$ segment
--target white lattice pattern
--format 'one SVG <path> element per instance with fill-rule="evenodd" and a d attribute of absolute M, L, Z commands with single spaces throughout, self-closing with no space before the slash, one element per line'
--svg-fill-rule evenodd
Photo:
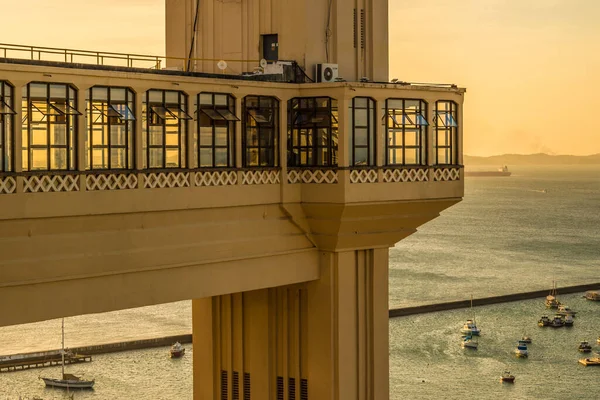
<path fill-rule="evenodd" d="M 385 169 L 383 172 L 383 181 L 387 183 L 394 182 L 394 183 L 409 182 L 423 182 L 428 181 L 428 171 L 425 169 L 416 169 Z"/>
<path fill-rule="evenodd" d="M 433 173 L 434 181 L 453 181 L 460 180 L 460 168 L 436 168 Z"/>
<path fill-rule="evenodd" d="M 280 184 L 280 175 L 279 171 L 242 171 L 242 185 L 267 184 Z"/>
<path fill-rule="evenodd" d="M 326 169 L 328 170 L 292 170 L 288 171 L 288 182 L 293 184 L 298 183 L 315 183 L 332 184 L 338 182 L 338 175 L 336 170 Z"/>
<path fill-rule="evenodd" d="M 23 189 L 25 193 L 52 192 L 64 192 L 79 191 L 79 175 L 34 175 L 24 178 L 24 187 Z"/>
<path fill-rule="evenodd" d="M 11 194 L 16 192 L 16 179 L 13 177 L 0 177 L 0 194 Z"/>
<path fill-rule="evenodd" d="M 90 191 L 99 190 L 114 190 L 133 189 L 137 188 L 138 180 L 136 174 L 102 174 L 98 175 L 86 175 L 86 190 Z"/>
<path fill-rule="evenodd" d="M 377 169 L 359 169 L 355 170 L 351 170 L 350 175 L 350 183 L 376 183 L 378 178 Z"/>
<path fill-rule="evenodd" d="M 189 172 L 159 172 L 157 173 L 148 173 L 144 174 L 143 179 L 143 188 L 174 188 L 189 187 Z"/>
<path fill-rule="evenodd" d="M 216 171 L 214 172 L 196 172 L 194 176 L 196 186 L 218 186 L 237 185 L 237 173 L 234 171 Z"/>

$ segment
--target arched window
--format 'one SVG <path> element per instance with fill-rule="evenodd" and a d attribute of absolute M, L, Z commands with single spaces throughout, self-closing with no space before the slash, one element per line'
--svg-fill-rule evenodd
<path fill-rule="evenodd" d="M 126 88 L 95 86 L 89 89 L 87 104 L 87 114 L 86 163 L 86 169 L 96 170 L 101 169 L 133 169 L 134 165 L 135 105 L 135 96 L 132 90 Z"/>
<path fill-rule="evenodd" d="M 435 113 L 435 133 L 434 137 L 435 143 L 435 164 L 444 165 L 458 165 L 458 124 L 457 111 L 458 107 L 456 103 L 452 101 L 437 101 Z"/>
<path fill-rule="evenodd" d="M 153 89 L 147 91 L 143 104 L 142 116 L 145 129 L 144 141 L 145 155 L 144 166 L 148 168 L 184 168 L 186 164 L 186 157 L 185 146 L 187 134 L 187 120 L 192 119 L 187 113 L 187 95 L 180 91 L 158 90 Z"/>
<path fill-rule="evenodd" d="M 388 99 L 386 102 L 386 111 L 385 120 L 387 136 L 386 145 L 386 165 L 427 165 L 427 104 L 425 101 L 416 99 Z"/>
<path fill-rule="evenodd" d="M 350 166 L 371 166 L 376 164 L 376 160 L 375 156 L 376 152 L 375 118 L 375 101 L 367 97 L 354 97 L 350 105 L 350 117 L 351 135 L 349 135 L 350 145 Z"/>
<path fill-rule="evenodd" d="M 279 100 L 274 97 L 266 96 L 257 96 L 251 95 L 245 97 L 243 103 L 243 130 L 242 143 L 243 149 L 242 158 L 244 167 L 274 167 L 279 166 L 278 147 L 279 125 Z"/>
<path fill-rule="evenodd" d="M 309 98 L 295 98 L 288 101 L 288 166 L 337 166 L 338 160 L 338 113 L 337 100 L 327 97 L 313 97 Z"/>
<path fill-rule="evenodd" d="M 235 167 L 235 122 L 240 120 L 235 114 L 235 98 L 229 94 L 213 93 L 202 93 L 198 95 L 198 110 L 197 127 L 198 135 L 195 141 L 196 145 L 196 165 L 199 167 Z"/>
<path fill-rule="evenodd" d="M 14 129 L 14 116 L 16 113 L 14 110 L 14 102 L 13 87 L 6 82 L 0 80 L 0 172 L 8 172 L 13 170 L 13 151 Z"/>
<path fill-rule="evenodd" d="M 23 127 L 23 156 L 22 163 L 24 171 L 41 170 L 49 171 L 58 170 L 76 170 L 76 138 L 77 116 L 82 114 L 76 109 L 77 99 L 77 90 L 72 86 L 67 84 L 35 82 L 29 84 L 23 88 Z"/>

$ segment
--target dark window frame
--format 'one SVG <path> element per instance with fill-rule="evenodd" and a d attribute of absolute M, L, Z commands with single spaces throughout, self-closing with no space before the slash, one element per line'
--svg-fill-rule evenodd
<path fill-rule="evenodd" d="M 267 167 L 279 167 L 279 131 L 280 127 L 279 114 L 280 101 L 275 97 L 271 96 L 249 95 L 243 98 L 242 139 L 242 164 L 244 168 Z M 254 151 L 257 155 L 257 162 L 253 161 L 249 155 Z M 253 144 L 248 138 L 256 138 Z M 263 107 L 263 103 L 270 103 L 267 105 Z M 250 104 L 251 100 L 255 105 Z"/>
<path fill-rule="evenodd" d="M 377 148 L 376 121 L 376 102 L 372 97 L 358 96 L 353 98 L 350 107 L 351 132 L 350 139 L 350 166 L 375 166 L 377 158 Z M 356 118 L 357 110 L 366 110 L 367 118 L 367 125 L 359 125 L 356 123 L 357 119 Z M 366 129 L 366 144 L 357 145 L 356 135 L 357 129 Z M 361 161 L 357 160 L 356 150 L 359 149 L 366 149 L 367 155 L 367 159 L 366 164 L 358 163 Z M 357 106 L 357 100 L 367 100 L 367 107 Z"/>
<path fill-rule="evenodd" d="M 197 95 L 197 131 L 196 146 L 197 168 L 231 168 L 236 166 L 236 123 L 241 120 L 236 114 L 235 97 L 229 93 L 207 92 L 202 92 Z M 226 127 L 226 145 L 217 144 L 217 129 L 220 127 Z M 201 132 L 203 128 L 211 128 L 211 144 L 203 144 Z M 227 160 L 226 165 L 217 165 L 217 152 L 224 149 L 227 154 Z M 202 158 L 202 150 L 210 149 L 211 159 L 208 165 Z M 216 98 L 222 96 L 227 96 L 227 104 L 217 104 Z M 211 103 L 201 103 L 202 96 L 211 96 Z"/>
<path fill-rule="evenodd" d="M 136 94 L 131 88 L 110 86 L 97 85 L 89 89 L 87 103 L 87 147 L 86 151 L 88 158 L 86 162 L 86 170 L 131 170 L 135 169 L 135 131 L 136 127 L 135 110 Z M 125 144 L 113 144 L 111 128 L 116 125 L 125 127 Z M 100 126 L 107 130 L 107 144 L 94 144 L 93 126 Z M 94 167 L 94 149 L 107 149 L 107 157 L 106 166 L 98 167 Z M 125 166 L 121 167 L 113 166 L 112 153 L 113 149 L 125 149 Z M 113 101 L 111 98 L 112 89 L 121 90 L 125 91 L 125 101 L 117 100 Z M 103 89 L 107 90 L 107 99 L 94 99 L 94 89 Z M 128 108 L 128 112 L 134 117 L 130 119 L 112 106 L 124 106 Z M 97 107 L 98 103 L 102 104 L 102 110 Z M 99 113 L 101 116 L 94 116 Z M 100 123 L 97 119 L 101 119 Z"/>
<path fill-rule="evenodd" d="M 459 158 L 458 135 L 459 124 L 458 115 L 458 104 L 451 100 L 436 100 L 435 117 L 434 153 L 435 161 L 435 165 L 458 165 Z M 440 149 L 444 149 L 445 155 L 444 160 L 440 160 L 439 153 Z M 445 137 L 445 144 L 440 145 L 439 136 L 442 133 Z M 445 104 L 444 109 L 440 109 L 440 104 Z M 451 118 L 446 118 L 449 114 Z"/>
<path fill-rule="evenodd" d="M 392 166 L 427 166 L 428 160 L 428 104 L 425 100 L 413 98 L 390 98 L 385 101 L 384 117 L 385 121 L 385 165 Z M 392 162 L 390 154 L 393 150 L 395 155 L 397 150 L 401 150 L 401 162 L 396 161 Z M 416 131 L 416 144 L 407 144 L 407 133 L 412 133 Z M 414 163 L 406 162 L 407 156 L 407 150 L 415 152 L 416 158 Z M 418 107 L 414 112 L 407 109 L 407 102 L 418 102 Z M 399 132 L 402 140 L 401 144 L 392 144 L 392 138 Z M 390 107 L 390 102 L 402 101 L 402 108 Z"/>
<path fill-rule="evenodd" d="M 26 109 L 24 110 L 22 129 L 27 129 L 27 142 L 22 144 L 23 150 L 27 151 L 27 166 L 23 165 L 23 171 L 72 171 L 77 169 L 78 116 L 83 114 L 77 110 L 78 91 L 76 87 L 68 83 L 40 82 L 31 82 L 22 88 L 25 92 Z M 46 124 L 46 144 L 33 144 L 32 124 L 39 125 Z M 66 157 L 66 168 L 52 168 L 52 150 L 65 149 Z M 33 169 L 34 154 L 33 150 L 47 150 L 46 168 Z M 52 132 L 51 126 L 64 125 L 64 144 L 52 144 L 51 136 Z M 31 97 L 31 91 L 32 85 L 45 86 L 46 93 L 45 97 Z M 52 97 L 52 86 L 64 86 L 66 97 Z M 44 116 L 39 121 L 32 121 L 33 108 Z M 45 110 L 47 114 L 39 107 L 46 105 Z"/>
<path fill-rule="evenodd" d="M 8 81 L 0 81 L 0 166 L 0 172 L 9 172 L 14 171 L 14 152 L 15 122 L 15 116 L 16 114 L 14 106 L 15 100 L 15 94 L 14 87 Z"/>
<path fill-rule="evenodd" d="M 288 167 L 319 167 L 334 168 L 338 166 L 339 137 L 339 115 L 337 99 L 325 96 L 315 97 L 298 97 L 288 100 Z M 323 133 L 325 133 L 325 144 L 323 140 Z M 326 106 L 320 106 L 326 101 Z"/>
<path fill-rule="evenodd" d="M 187 120 L 192 119 L 187 112 L 188 108 L 188 96 L 184 91 L 156 89 L 148 89 L 144 95 L 143 110 L 143 115 L 145 147 L 144 161 L 147 169 L 169 169 L 173 168 L 177 169 L 186 168 L 188 163 L 186 150 L 188 131 L 188 125 Z M 177 145 L 167 145 L 167 127 L 177 125 Z M 161 144 L 152 144 L 150 128 L 154 126 L 162 127 L 161 138 Z M 177 165 L 167 165 L 167 150 L 172 150 L 176 148 L 178 152 Z M 152 149 L 158 149 L 162 150 L 162 163 L 157 167 L 151 158 Z M 167 93 L 168 94 L 177 93 L 178 98 L 178 102 L 166 102 Z M 153 92 L 161 94 L 161 102 L 150 101 L 150 97 Z M 168 120 L 177 120 L 177 124 L 167 124 Z"/>

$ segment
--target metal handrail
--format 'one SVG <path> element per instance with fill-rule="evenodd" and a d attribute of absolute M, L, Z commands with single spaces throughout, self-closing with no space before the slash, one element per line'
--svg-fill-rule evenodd
<path fill-rule="evenodd" d="M 61 61 L 68 63 L 75 63 L 75 57 L 86 57 L 95 61 L 91 64 L 102 65 L 116 65 L 110 63 L 116 60 L 125 61 L 127 67 L 135 68 L 134 62 L 152 62 L 150 69 L 161 69 L 162 65 L 171 60 L 181 64 L 182 70 L 186 72 L 188 62 L 217 62 L 222 60 L 229 62 L 241 62 L 254 63 L 258 64 L 261 60 L 239 59 L 221 59 L 199 58 L 192 58 L 165 56 L 160 56 L 126 53 L 107 52 L 84 50 L 57 48 L 52 47 L 32 46 L 0 43 L 0 58 L 22 58 L 40 61 L 57 61 L 55 56 L 60 55 Z M 44 54 L 55 58 L 50 60 L 41 58 Z M 16 52 L 19 57 L 10 57 Z M 24 52 L 27 57 L 22 57 Z M 149 68 L 146 64 L 145 68 Z M 117 65 L 122 66 L 122 63 Z"/>

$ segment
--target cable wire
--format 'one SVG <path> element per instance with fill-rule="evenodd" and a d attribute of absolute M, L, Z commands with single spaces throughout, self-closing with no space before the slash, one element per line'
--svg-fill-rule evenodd
<path fill-rule="evenodd" d="M 196 5 L 196 10 L 193 27 L 192 38 L 191 44 L 188 57 L 187 71 L 189 72 L 191 68 L 191 63 L 192 53 L 194 48 L 197 29 L 197 27 L 199 11 L 200 0 L 197 0 Z"/>

